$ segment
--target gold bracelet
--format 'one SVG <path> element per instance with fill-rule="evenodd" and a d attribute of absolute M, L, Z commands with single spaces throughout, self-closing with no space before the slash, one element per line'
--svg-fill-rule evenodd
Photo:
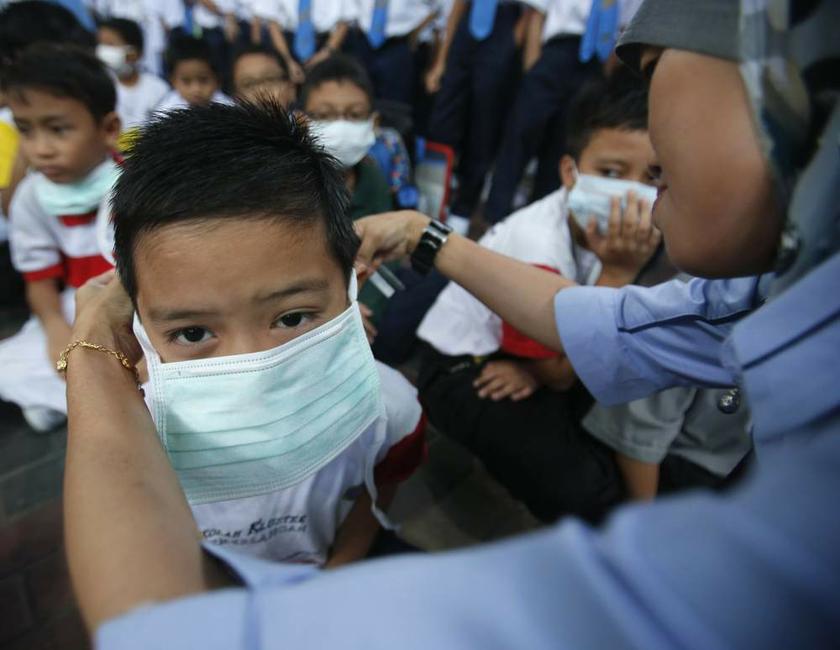
<path fill-rule="evenodd" d="M 70 352 L 77 348 L 84 348 L 104 352 L 116 358 L 121 364 L 125 368 L 133 373 L 136 382 L 138 386 L 141 384 L 138 371 L 136 366 L 132 365 L 126 355 L 121 352 L 96 344 L 80 339 L 71 343 L 62 351 L 56 364 L 57 372 L 65 374 L 68 366 L 68 356 Z"/>

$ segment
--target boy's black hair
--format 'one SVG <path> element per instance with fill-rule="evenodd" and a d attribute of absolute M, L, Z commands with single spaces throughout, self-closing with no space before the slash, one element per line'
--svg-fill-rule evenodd
<path fill-rule="evenodd" d="M 125 162 L 113 192 L 112 213 L 115 226 L 115 256 L 120 277 L 130 297 L 135 301 L 137 292 L 134 253 L 138 241 L 143 235 L 171 224 L 221 219 L 242 220 L 275 219 L 280 222 L 299 224 L 302 229 L 323 222 L 329 250 L 348 278 L 360 243 L 348 215 L 349 197 L 342 172 L 337 162 L 314 144 L 307 130 L 275 102 L 266 100 L 258 103 L 218 104 L 173 111 L 154 120 L 145 127 Z M 230 252 L 236 253 L 233 241 Z"/>
<path fill-rule="evenodd" d="M 0 66 L 9 64 L 21 52 L 32 44 L 42 42 L 72 44 L 91 49 L 95 46 L 95 37 L 81 25 L 71 11 L 55 3 L 35 0 L 11 3 L 0 11 Z"/>
<path fill-rule="evenodd" d="M 276 61 L 287 77 L 289 74 L 288 66 L 285 60 L 274 50 L 258 44 L 252 44 L 250 43 L 237 49 L 233 55 L 231 69 L 234 70 L 238 62 L 242 57 L 249 55 L 263 55 Z"/>
<path fill-rule="evenodd" d="M 132 20 L 124 18 L 110 18 L 100 22 L 98 27 L 109 29 L 117 33 L 127 45 L 133 47 L 139 55 L 143 52 L 144 44 L 143 33 L 141 28 L 138 23 Z"/>
<path fill-rule="evenodd" d="M 103 64 L 88 50 L 71 45 L 37 43 L 18 54 L 12 63 L 4 67 L 0 82 L 0 90 L 9 95 L 19 94 L 27 89 L 38 89 L 59 97 L 69 97 L 83 103 L 98 123 L 108 114 L 114 111 L 116 106 L 116 91 L 111 77 Z"/>
<path fill-rule="evenodd" d="M 342 54 L 333 54 L 328 58 L 316 65 L 308 72 L 300 93 L 300 105 L 305 108 L 310 92 L 325 83 L 332 81 L 339 82 L 348 82 L 360 88 L 365 94 L 371 107 L 373 106 L 374 96 L 373 84 L 366 70 L 358 60 L 350 56 Z"/>
<path fill-rule="evenodd" d="M 626 130 L 647 130 L 648 107 L 647 102 L 647 88 L 642 79 L 621 65 L 609 78 L 598 78 L 587 82 L 575 96 L 570 104 L 567 120 L 565 139 L 565 153 L 577 160 L 588 144 L 595 131 L 608 128 Z"/>
<path fill-rule="evenodd" d="M 216 70 L 213 62 L 212 51 L 208 42 L 202 38 L 197 38 L 180 33 L 176 33 L 172 38 L 166 52 L 165 57 L 166 68 L 169 76 L 173 74 L 178 63 L 189 60 L 200 60 L 206 62 L 216 76 L 220 73 Z"/>

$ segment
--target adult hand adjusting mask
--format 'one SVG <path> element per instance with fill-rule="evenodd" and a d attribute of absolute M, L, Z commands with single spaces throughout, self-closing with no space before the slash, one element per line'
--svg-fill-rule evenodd
<path fill-rule="evenodd" d="M 356 277 L 351 278 L 351 305 L 340 316 L 278 347 L 260 352 L 163 364 L 136 316 L 133 328 L 147 358 L 150 378 L 146 398 L 161 440 L 191 505 L 252 496 L 293 486 L 320 470 L 383 416 L 378 374 L 355 299 Z M 367 486 L 375 502 L 376 491 L 373 482 L 374 450 L 368 463 Z M 377 435 L 384 440 L 384 425 L 377 428 Z"/>

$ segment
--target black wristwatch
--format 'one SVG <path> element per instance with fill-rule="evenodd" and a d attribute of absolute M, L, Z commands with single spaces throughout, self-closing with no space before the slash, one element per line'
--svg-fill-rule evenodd
<path fill-rule="evenodd" d="M 430 272 L 434 265 L 434 261 L 439 251 L 446 241 L 449 235 L 452 231 L 452 228 L 437 220 L 432 220 L 424 230 L 418 243 L 414 251 L 411 256 L 411 264 L 413 269 L 422 275 L 426 275 Z"/>

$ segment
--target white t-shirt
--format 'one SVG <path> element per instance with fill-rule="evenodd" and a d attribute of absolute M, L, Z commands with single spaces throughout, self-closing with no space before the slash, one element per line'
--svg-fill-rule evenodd
<path fill-rule="evenodd" d="M 10 207 L 10 241 L 13 264 L 28 282 L 52 278 L 61 279 L 67 286 L 78 287 L 92 277 L 108 270 L 112 267 L 100 254 L 96 233 L 96 217 L 98 205 L 90 213 L 61 216 L 50 216 L 42 207 L 37 195 L 37 179 L 41 173 L 31 172 L 18 185 Z M 113 165 L 112 160 L 102 164 Z"/>
<path fill-rule="evenodd" d="M 479 242 L 482 246 L 530 264 L 547 268 L 581 284 L 594 284 L 601 272 L 601 263 L 593 253 L 576 245 L 573 241 L 568 223 L 568 212 L 566 206 L 566 190 L 562 188 L 514 213 L 488 231 Z M 456 283 L 450 283 L 441 293 L 419 326 L 417 336 L 444 354 L 452 356 L 468 355 L 481 356 L 491 354 L 503 347 L 503 323 L 502 319 Z"/>
<path fill-rule="evenodd" d="M 368 459 L 375 453 L 378 483 L 393 483 L 405 478 L 422 460 L 424 446 L 422 410 L 417 400 L 416 391 L 400 373 L 377 362 L 385 411 L 384 422 L 380 420 L 364 432 L 338 456 L 320 470 L 293 487 L 251 497 L 201 504 L 192 506 L 193 515 L 206 541 L 269 560 L 322 565 L 327 559 L 338 530 L 360 495 L 364 493 Z M 375 449 L 378 428 L 385 426 L 385 440 Z"/>
<path fill-rule="evenodd" d="M 356 0 L 311 0 L 311 17 L 315 31 L 320 34 L 331 32 L 339 22 L 349 22 L 354 19 L 356 11 L 354 4 Z M 253 0 L 253 13 L 261 19 L 277 22 L 284 31 L 295 31 L 298 25 L 299 9 L 299 0 Z"/>
<path fill-rule="evenodd" d="M 182 108 L 187 108 L 189 104 L 176 90 L 172 89 L 165 95 L 158 106 L 154 109 L 153 113 L 159 113 Z M 230 105 L 235 103 L 230 97 L 220 91 L 215 91 L 210 102 Z"/>
<path fill-rule="evenodd" d="M 117 111 L 122 122 L 122 129 L 126 130 L 143 125 L 157 108 L 170 90 L 169 85 L 159 77 L 146 73 L 141 73 L 138 82 L 133 86 L 127 86 L 117 81 L 116 85 L 117 95 Z"/>
<path fill-rule="evenodd" d="M 387 38 L 406 36 L 416 28 L 427 18 L 434 13 L 435 9 L 429 3 L 422 0 L 389 0 L 386 17 L 385 34 Z M 375 0 L 354 0 L 354 17 L 359 27 L 366 33 L 370 31 L 375 4 Z"/>

